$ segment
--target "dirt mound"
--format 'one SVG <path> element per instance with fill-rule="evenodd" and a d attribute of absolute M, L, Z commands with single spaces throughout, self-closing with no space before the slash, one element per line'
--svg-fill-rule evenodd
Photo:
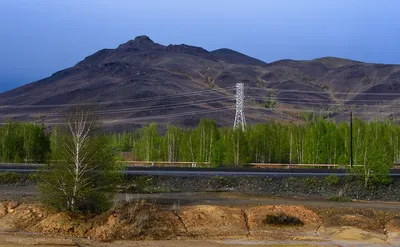
<path fill-rule="evenodd" d="M 22 204 L 12 209 L 10 209 L 6 215 L 0 219 L 0 231 L 11 231 L 24 230 L 29 227 L 35 225 L 45 218 L 51 213 L 47 210 L 41 205 L 37 204 Z"/>
<path fill-rule="evenodd" d="M 79 214 L 75 214 L 64 212 L 51 215 L 40 222 L 36 225 L 27 230 L 40 232 L 45 233 L 52 233 L 50 234 L 58 233 L 72 235 L 76 236 L 83 237 L 85 233 L 90 229 L 88 227 L 85 231 L 85 222 L 86 220 L 84 216 Z"/>
<path fill-rule="evenodd" d="M 189 206 L 183 208 L 179 215 L 188 232 L 197 237 L 201 237 L 205 238 L 215 236 L 223 237 L 224 236 L 246 236 L 248 233 L 246 226 L 244 214 L 240 208 L 224 206 Z"/>
<path fill-rule="evenodd" d="M 136 203 L 132 205 L 127 205 L 111 212 L 100 215 L 89 220 L 86 224 L 91 228 L 86 235 L 103 241 L 110 241 L 118 239 L 169 239 L 187 235 L 187 234 L 185 229 L 177 217 L 170 211 L 164 210 L 157 206 L 150 204 Z"/>
<path fill-rule="evenodd" d="M 82 237 L 104 241 L 127 240 L 158 240 L 181 239 L 201 239 L 244 238 L 268 240 L 295 240 L 328 239 L 382 242 L 400 242 L 400 215 L 375 211 L 369 211 L 357 213 L 350 213 L 349 209 L 327 210 L 315 211 L 303 206 L 283 205 L 249 206 L 208 206 L 204 205 L 175 207 L 156 205 L 142 201 L 130 204 L 126 204 L 99 215 L 92 215 L 72 213 L 55 213 L 39 204 L 30 204 L 24 203 L 12 208 L 7 208 L 8 203 L 0 203 L 0 231 L 16 231 L 21 230 L 56 235 Z M 294 218 L 302 223 L 298 225 L 284 224 L 272 224 L 266 220 L 268 216 L 280 216 L 285 215 L 286 219 Z"/>
<path fill-rule="evenodd" d="M 379 227 L 380 224 L 374 218 L 365 216 L 360 214 L 346 214 L 342 215 L 340 214 L 336 214 L 329 217 L 324 220 L 324 225 L 327 227 L 347 226 L 352 227 L 356 227 L 365 230 L 382 232 L 383 226 Z"/>
<path fill-rule="evenodd" d="M 269 205 L 267 206 L 259 206 L 251 207 L 245 210 L 248 218 L 248 224 L 251 234 L 256 236 L 260 235 L 264 235 L 267 233 L 275 232 L 279 229 L 280 234 L 275 237 L 282 238 L 288 238 L 292 232 L 304 231 L 308 231 L 317 229 L 321 224 L 322 226 L 322 221 L 318 215 L 313 211 L 302 206 L 284 205 Z M 283 213 L 288 216 L 297 218 L 304 223 L 302 226 L 276 226 L 270 225 L 265 222 L 267 215 L 272 215 L 277 216 Z"/>

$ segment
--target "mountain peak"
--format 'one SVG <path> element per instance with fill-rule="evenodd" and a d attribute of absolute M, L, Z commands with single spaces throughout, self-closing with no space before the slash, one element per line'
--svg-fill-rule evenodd
<path fill-rule="evenodd" d="M 137 48 L 141 48 L 145 49 L 154 48 L 155 46 L 159 46 L 159 45 L 153 42 L 149 37 L 145 35 L 135 37 L 133 40 L 129 40 L 129 41 L 125 43 L 120 45 L 118 48 L 130 48 L 134 47 Z"/>
<path fill-rule="evenodd" d="M 237 64 L 245 64 L 257 66 L 262 66 L 266 64 L 266 63 L 262 61 L 252 57 L 250 57 L 242 53 L 226 48 L 222 48 L 212 51 L 211 53 L 218 57 L 218 59 L 219 59 L 226 62 Z"/>
<path fill-rule="evenodd" d="M 139 44 L 154 44 L 154 43 L 149 37 L 145 35 L 141 35 L 141 36 L 134 37 L 136 38 L 133 40 L 134 43 Z"/>

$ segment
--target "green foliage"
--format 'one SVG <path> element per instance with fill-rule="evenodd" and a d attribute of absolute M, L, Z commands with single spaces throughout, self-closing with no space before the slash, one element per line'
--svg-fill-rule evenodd
<path fill-rule="evenodd" d="M 133 146 L 137 137 L 137 134 L 135 130 L 131 131 L 133 132 L 128 132 L 124 131 L 123 133 L 115 133 L 111 135 L 113 146 L 115 146 L 118 151 L 127 152 L 132 151 Z"/>
<path fill-rule="evenodd" d="M 349 166 L 350 131 L 348 122 L 336 123 L 318 114 L 309 113 L 303 115 L 307 122 L 303 124 L 289 123 L 279 123 L 274 121 L 247 126 L 245 131 L 228 128 L 218 128 L 214 122 L 209 120 L 201 120 L 196 128 L 191 130 L 183 130 L 173 126 L 169 126 L 168 130 L 162 135 L 158 132 L 157 127 L 154 123 L 140 130 L 130 134 L 132 141 L 132 155 L 135 160 L 156 161 L 211 163 L 213 167 L 222 166 L 244 166 L 251 162 L 258 163 L 307 164 L 311 167 L 315 164 L 333 164 L 343 166 Z M 367 185 L 375 183 L 390 183 L 389 170 L 393 163 L 400 160 L 400 126 L 391 122 L 376 121 L 368 123 L 355 119 L 353 126 L 353 147 L 354 167 L 351 171 Z"/>
<path fill-rule="evenodd" d="M 277 100 L 275 91 L 268 91 L 267 93 L 267 97 L 264 103 L 264 107 L 266 108 L 273 109 L 275 108 L 278 102 Z"/>
<path fill-rule="evenodd" d="M 29 183 L 33 183 L 37 182 L 38 178 L 38 174 L 36 173 L 28 174 L 24 173 L 8 172 L 0 172 L 0 184 L 9 185 L 21 185 Z"/>
<path fill-rule="evenodd" d="M 314 113 L 312 112 L 302 112 L 301 114 L 300 112 L 300 117 L 304 120 L 308 122 L 314 120 Z"/>
<path fill-rule="evenodd" d="M 305 185 L 309 187 L 316 187 L 320 184 L 320 180 L 316 177 L 311 177 L 309 178 L 305 178 L 304 181 Z"/>
<path fill-rule="evenodd" d="M 146 176 L 136 176 L 134 179 L 133 183 L 133 187 L 134 191 L 140 192 L 144 192 L 148 190 L 149 188 L 153 186 L 153 181 L 152 177 Z"/>
<path fill-rule="evenodd" d="M 18 184 L 23 183 L 23 181 L 27 179 L 27 177 L 26 175 L 22 173 L 8 172 L 0 172 L 0 184 Z"/>
<path fill-rule="evenodd" d="M 50 148 L 49 137 L 45 133 L 45 127 L 42 125 L 38 125 L 30 123 L 17 123 L 10 121 L 0 128 L 0 159 L 2 162 L 25 163 L 42 163 L 46 161 L 50 152 Z"/>
<path fill-rule="evenodd" d="M 326 177 L 325 178 L 325 182 L 326 180 L 327 184 L 332 185 L 338 185 L 340 181 L 339 177 L 335 175 L 332 174 L 330 175 Z"/>
<path fill-rule="evenodd" d="M 226 133 L 224 140 L 224 148 L 225 146 L 224 154 L 222 162 L 224 165 L 237 166 L 242 166 L 247 164 L 250 160 L 250 156 L 248 146 L 248 141 L 245 133 L 239 128 L 235 130 L 231 129 L 227 129 L 225 133 Z"/>
<path fill-rule="evenodd" d="M 278 215 L 267 215 L 264 221 L 264 224 L 272 225 L 277 226 L 303 226 L 304 224 L 299 218 L 292 216 L 287 215 L 283 213 L 282 213 Z"/>
<path fill-rule="evenodd" d="M 349 198 L 345 196 L 334 196 L 329 198 L 330 201 L 343 202 L 349 202 L 353 201 Z"/>
<path fill-rule="evenodd" d="M 139 138 L 134 142 L 133 147 L 132 155 L 135 160 L 154 161 L 161 160 L 160 153 L 160 146 L 162 139 L 158 131 L 157 126 L 154 122 L 142 129 L 139 134 Z"/>
<path fill-rule="evenodd" d="M 351 172 L 355 174 L 364 182 L 364 186 L 366 187 L 374 183 L 381 183 L 386 184 L 390 182 L 389 171 L 395 160 L 398 160 L 398 148 L 399 128 L 391 123 L 389 122 L 385 123 L 379 121 L 366 123 L 356 119 L 353 124 L 354 142 L 354 166 Z"/>
<path fill-rule="evenodd" d="M 111 137 L 103 134 L 97 127 L 94 117 L 89 111 L 76 107 L 66 119 L 66 125 L 54 129 L 51 138 L 51 163 L 44 167 L 40 177 L 39 186 L 43 202 L 59 211 L 88 211 L 101 212 L 109 209 L 112 204 L 113 199 L 122 181 L 122 171 L 123 164 L 117 161 L 119 158 L 113 144 Z"/>

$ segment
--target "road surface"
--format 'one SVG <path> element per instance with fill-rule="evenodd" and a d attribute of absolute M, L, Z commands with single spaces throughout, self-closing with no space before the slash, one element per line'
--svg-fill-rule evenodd
<path fill-rule="evenodd" d="M 256 168 L 194 168 L 172 167 L 128 167 L 123 172 L 128 175 L 164 176 L 224 176 L 228 177 L 239 176 L 253 176 L 276 177 L 325 177 L 330 175 L 334 175 L 341 177 L 348 175 L 345 170 L 341 169 L 315 168 L 292 168 L 288 169 L 282 168 L 262 168 L 264 169 Z M 0 172 L 34 173 L 44 165 L 39 164 L 0 164 Z M 400 169 L 392 169 L 390 173 L 391 178 L 400 176 Z"/>

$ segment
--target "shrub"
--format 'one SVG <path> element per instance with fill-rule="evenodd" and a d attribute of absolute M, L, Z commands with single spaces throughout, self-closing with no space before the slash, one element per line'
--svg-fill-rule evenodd
<path fill-rule="evenodd" d="M 326 177 L 325 176 L 325 181 L 330 185 L 335 185 L 339 184 L 340 179 L 339 178 L 338 176 L 332 174 L 330 175 Z"/>
<path fill-rule="evenodd" d="M 146 176 L 136 176 L 134 180 L 134 186 L 135 190 L 140 192 L 145 191 L 150 187 L 153 187 L 153 181 L 152 177 Z"/>
<path fill-rule="evenodd" d="M 289 216 L 283 213 L 282 213 L 278 215 L 267 215 L 264 221 L 265 224 L 279 226 L 302 226 L 305 224 L 298 218 L 293 216 Z"/>
<path fill-rule="evenodd" d="M 349 202 L 353 201 L 349 198 L 345 196 L 342 196 L 338 195 L 340 196 L 334 196 L 329 198 L 330 201 L 343 202 Z"/>

